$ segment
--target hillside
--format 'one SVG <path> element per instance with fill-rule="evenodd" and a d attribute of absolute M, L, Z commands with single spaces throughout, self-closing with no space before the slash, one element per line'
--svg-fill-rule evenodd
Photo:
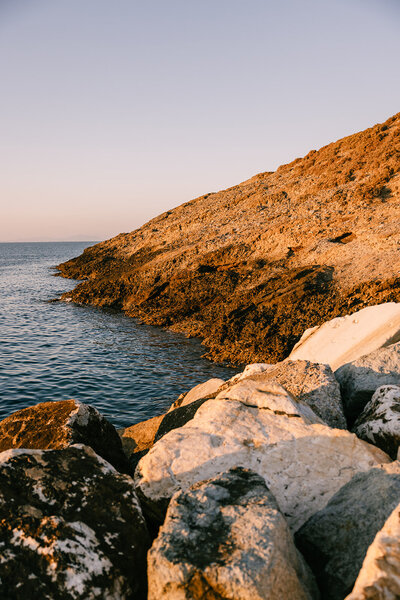
<path fill-rule="evenodd" d="M 365 306 L 387 301 L 400 301 L 400 112 L 384 123 L 337 141 L 279 168 L 276 172 L 261 173 L 240 184 L 220 192 L 207 194 L 164 213 L 133 232 L 121 234 L 86 250 L 82 255 L 59 266 L 60 275 L 83 280 L 74 290 L 63 295 L 64 300 L 120 309 L 147 322 L 202 338 L 208 350 L 207 356 L 214 360 L 245 363 L 256 362 L 275 362 L 285 357 L 304 330 L 339 315 L 353 312 Z"/>

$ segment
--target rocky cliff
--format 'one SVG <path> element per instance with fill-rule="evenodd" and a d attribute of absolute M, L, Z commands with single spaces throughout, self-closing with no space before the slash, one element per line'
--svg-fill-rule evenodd
<path fill-rule="evenodd" d="M 287 355 L 304 330 L 341 314 L 351 313 L 365 306 L 400 299 L 400 112 L 384 123 L 337 141 L 279 168 L 276 172 L 265 172 L 224 191 L 206 194 L 161 215 L 131 233 L 124 233 L 87 249 L 82 255 L 59 266 L 62 276 L 83 280 L 72 292 L 65 293 L 62 299 L 105 307 L 115 307 L 146 322 L 203 338 L 210 359 L 234 362 L 277 361 Z"/>

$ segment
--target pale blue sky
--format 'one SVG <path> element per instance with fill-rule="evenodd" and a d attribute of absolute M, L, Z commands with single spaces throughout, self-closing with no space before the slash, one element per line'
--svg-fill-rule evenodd
<path fill-rule="evenodd" d="M 260 171 L 269 170 L 343 136 L 381 122 L 400 110 L 400 0 L 156 0 L 147 2 L 131 0 L 0 0 L 0 192 L 2 201 L 0 241 L 100 239 L 134 229 L 153 216 L 194 197 L 239 183 Z"/>

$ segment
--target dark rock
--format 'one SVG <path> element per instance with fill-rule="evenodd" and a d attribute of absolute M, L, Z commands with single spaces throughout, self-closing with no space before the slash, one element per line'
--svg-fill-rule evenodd
<path fill-rule="evenodd" d="M 11 450 L 0 455 L 0 597 L 4 600 L 24 600 L 36 598 L 43 600 L 77 600 L 146 598 L 146 554 L 150 541 L 131 477 L 117 473 L 111 465 L 96 455 L 91 448 L 78 445 L 61 450 Z"/>
<path fill-rule="evenodd" d="M 356 475 L 333 496 L 325 507 L 310 518 L 295 535 L 295 541 L 311 567 L 317 579 L 324 600 L 342 600 L 352 589 L 369 547 L 391 513 L 400 501 L 400 463 L 396 461 Z"/>
<path fill-rule="evenodd" d="M 154 443 L 156 442 L 169 432 L 184 425 L 193 418 L 200 407 L 208 398 L 202 398 L 184 406 L 178 408 L 165 414 L 165 415 L 160 424 L 154 439 Z"/>
<path fill-rule="evenodd" d="M 17 448 L 42 449 L 61 449 L 77 443 L 89 446 L 99 455 L 109 462 L 119 471 L 129 473 L 131 469 L 122 449 L 121 441 L 113 425 L 106 420 L 94 407 L 72 400 L 67 401 L 45 402 L 16 412 L 0 422 L 0 451 Z"/>

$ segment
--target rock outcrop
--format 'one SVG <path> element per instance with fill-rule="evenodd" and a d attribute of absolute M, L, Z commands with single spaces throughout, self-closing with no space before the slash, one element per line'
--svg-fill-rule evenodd
<path fill-rule="evenodd" d="M 4 600 L 22 600 L 37 598 L 48 600 L 68 598 L 79 600 L 114 598 L 121 600 L 146 598 L 146 553 L 150 541 L 131 477 L 117 473 L 111 465 L 100 458 L 88 447 L 76 446 L 60 450 L 10 450 L 0 454 L 0 597 Z"/>
<path fill-rule="evenodd" d="M 316 576 L 324 600 L 342 600 L 352 589 L 369 547 L 391 513 L 400 502 L 400 463 L 396 461 L 356 475 L 330 499 L 326 507 L 312 516 L 297 533 L 295 537 L 297 544 Z M 368 596 L 369 599 L 381 596 Z"/>
<path fill-rule="evenodd" d="M 0 422 L 0 451 L 17 448 L 40 449 L 61 449 L 76 444 L 84 444 L 93 448 L 95 452 L 109 462 L 118 470 L 122 472 L 130 472 L 129 465 L 123 452 L 121 441 L 113 425 L 106 420 L 94 407 L 72 400 L 41 403 L 18 411 Z"/>
<path fill-rule="evenodd" d="M 265 172 L 224 191 L 207 194 L 166 212 L 131 233 L 124 233 L 85 250 L 82 255 L 59 266 L 62 276 L 83 280 L 73 291 L 64 294 L 64 300 L 120 309 L 147 322 L 203 338 L 210 358 L 244 364 L 253 362 L 276 362 L 285 358 L 307 328 L 318 326 L 329 319 L 353 313 L 367 306 L 400 300 L 400 202 L 400 114 L 371 128 L 333 143 L 279 168 L 275 173 Z M 320 358 L 296 355 L 314 362 L 323 362 Z"/>
<path fill-rule="evenodd" d="M 393 600 L 400 598 L 400 503 L 392 513 L 381 530 L 376 536 L 368 551 L 361 570 L 357 578 L 355 585 L 351 594 L 345 600 L 372 600 L 376 599 Z"/>
<path fill-rule="evenodd" d="M 312 574 L 294 545 L 291 534 L 274 498 L 261 477 L 249 470 L 233 469 L 210 480 L 196 484 L 185 491 L 174 495 L 169 506 L 165 522 L 149 553 L 148 566 L 149 600 L 173 600 L 177 598 L 191 600 L 217 599 L 234 600 L 277 600 L 288 599 L 305 600 L 319 597 Z"/>
<path fill-rule="evenodd" d="M 322 508 L 335 493 L 358 472 L 369 470 L 373 466 L 390 461 L 389 457 L 379 449 L 358 439 L 354 434 L 320 424 L 320 420 L 315 414 L 312 419 L 304 416 L 304 406 L 308 415 L 314 415 L 309 407 L 298 403 L 286 393 L 276 394 L 276 388 L 272 394 L 260 393 L 257 399 L 249 398 L 250 406 L 245 404 L 246 400 L 242 395 L 241 400 L 208 399 L 198 410 L 192 420 L 182 427 L 171 431 L 158 441 L 137 466 L 135 476 L 138 492 L 149 516 L 162 523 L 169 500 L 175 492 L 186 489 L 196 482 L 213 477 L 218 473 L 237 466 L 249 468 L 261 475 L 274 495 L 292 530 L 298 529 L 309 517 Z"/>
<path fill-rule="evenodd" d="M 400 343 L 395 343 L 387 347 L 383 347 L 352 362 L 345 364 L 336 371 L 335 375 L 340 384 L 344 403 L 345 410 L 350 426 L 352 425 L 365 406 L 370 400 L 373 394 L 378 387 L 389 384 L 400 385 Z"/>
<path fill-rule="evenodd" d="M 353 431 L 359 437 L 377 446 L 383 450 L 394 459 L 396 459 L 400 443 L 400 386 L 389 385 L 378 388 L 374 394 L 371 400 L 366 406 L 354 425 Z"/>

